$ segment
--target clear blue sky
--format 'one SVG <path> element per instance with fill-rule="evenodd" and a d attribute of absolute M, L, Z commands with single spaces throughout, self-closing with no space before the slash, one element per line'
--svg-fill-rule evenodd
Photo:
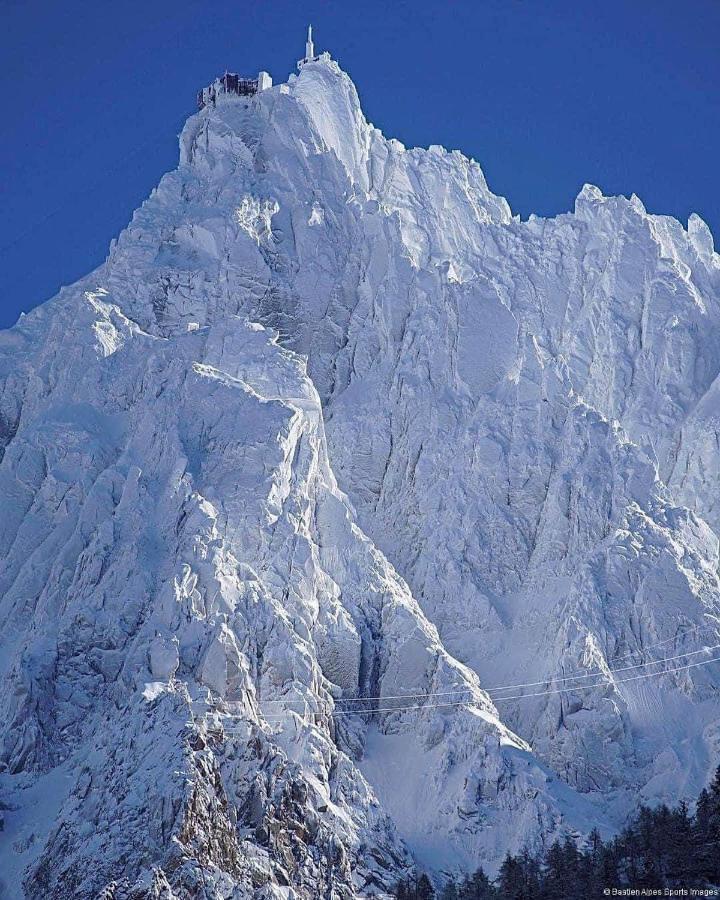
<path fill-rule="evenodd" d="M 515 212 L 550 215 L 569 209 L 583 182 L 596 183 L 607 193 L 638 193 L 650 210 L 686 218 L 694 210 L 707 220 L 720 243 L 720 196 L 717 173 L 720 156 L 720 0 L 473 0 L 336 2 L 276 0 L 201 3 L 188 0 L 63 0 L 0 0 L 0 75 L 3 110 L 0 132 L 0 327 L 102 262 L 110 240 L 177 157 L 176 137 L 185 116 L 194 110 L 195 90 L 226 68 L 248 74 L 267 68 L 277 82 L 284 80 L 302 53 L 306 23 L 314 24 L 317 49 L 328 49 L 355 80 L 369 120 L 408 145 L 438 144 L 461 149 L 481 162 L 492 189 L 508 198 Z"/>

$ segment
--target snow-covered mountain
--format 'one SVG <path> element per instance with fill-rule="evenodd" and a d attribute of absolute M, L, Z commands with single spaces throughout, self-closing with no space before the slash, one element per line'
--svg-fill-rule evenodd
<path fill-rule="evenodd" d="M 101 267 L 0 335 L 0 603 L 2 608 L 0 754 L 5 828 L 0 834 L 3 888 L 10 898 L 346 898 L 382 895 L 415 863 L 436 873 L 497 864 L 505 852 L 619 825 L 638 802 L 693 797 L 720 756 L 720 626 L 720 505 L 720 261 L 705 223 L 649 216 L 638 199 L 608 198 L 586 185 L 571 214 L 522 222 L 489 189 L 478 165 L 454 150 L 408 150 L 365 122 L 351 79 L 330 59 L 319 59 L 283 84 L 246 98 L 224 96 L 189 119 L 182 133 L 180 162 L 135 215 Z"/>

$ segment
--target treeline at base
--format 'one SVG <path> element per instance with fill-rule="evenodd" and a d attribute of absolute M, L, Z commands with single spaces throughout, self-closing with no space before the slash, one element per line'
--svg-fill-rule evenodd
<path fill-rule="evenodd" d="M 642 807 L 634 820 L 614 839 L 604 843 L 597 831 L 592 832 L 582 850 L 569 838 L 562 843 L 556 842 L 542 855 L 524 851 L 515 856 L 507 855 L 494 882 L 480 869 L 457 882 L 451 881 L 437 893 L 425 874 L 399 882 L 395 891 L 396 900 L 542 900 L 599 900 L 614 888 L 658 889 L 671 888 L 719 889 L 716 896 L 720 897 L 720 766 L 710 787 L 701 792 L 693 815 L 684 802 L 673 809 L 663 805 L 653 809 Z"/>

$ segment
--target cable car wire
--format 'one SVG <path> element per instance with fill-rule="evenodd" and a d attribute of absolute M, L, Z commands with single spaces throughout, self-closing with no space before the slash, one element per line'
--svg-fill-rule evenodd
<path fill-rule="evenodd" d="M 473 699 L 463 701 L 451 701 L 369 709 L 337 710 L 328 711 L 326 715 L 332 718 L 351 715 L 373 714 L 433 708 L 469 706 Z M 684 665 L 659 672 L 645 673 L 616 681 L 613 685 L 618 685 L 647 678 L 656 677 L 710 664 L 716 662 L 720 662 L 720 656 L 710 659 Z M 573 688 L 565 688 L 501 698 L 496 698 L 501 701 L 527 699 L 556 694 L 568 693 L 574 690 L 588 689 L 600 686 L 596 684 L 580 686 Z M 300 714 L 293 710 L 286 710 L 285 713 L 269 714 L 262 717 L 269 721 L 284 718 L 290 713 Z"/>
<path fill-rule="evenodd" d="M 437 692 L 428 692 L 408 693 L 401 695 L 386 695 L 366 697 L 357 697 L 339 698 L 340 703 L 382 701 L 401 699 L 413 699 L 419 697 L 448 696 L 465 694 L 478 689 L 490 695 L 492 699 L 507 699 L 501 697 L 493 698 L 493 692 L 548 685 L 556 681 L 576 681 L 594 677 L 601 678 L 619 672 L 626 672 L 647 666 L 670 662 L 683 658 L 715 650 L 720 648 L 720 643 L 692 651 L 688 651 L 672 656 L 654 660 L 650 660 L 628 666 L 612 668 L 595 672 L 587 672 L 580 674 L 560 675 L 534 682 L 518 683 L 488 687 L 476 686 Z M 307 703 L 305 698 L 287 699 L 277 699 L 259 700 L 260 705 L 275 704 Z M 668 641 L 663 641 L 654 646 L 660 646 Z"/>

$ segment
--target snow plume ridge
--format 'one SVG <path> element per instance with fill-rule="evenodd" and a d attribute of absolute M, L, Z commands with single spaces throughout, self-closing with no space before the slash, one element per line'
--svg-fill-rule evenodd
<path fill-rule="evenodd" d="M 282 85 L 206 107 L 188 120 L 180 138 L 180 162 L 139 209 L 102 266 L 0 335 L 0 594 L 4 628 L 0 787 L 7 817 L 0 845 L 9 896 L 281 898 L 382 896 L 416 864 L 435 873 L 497 867 L 505 853 L 620 827 L 637 802 L 694 797 L 720 754 L 717 663 L 697 656 L 720 643 L 717 514 L 720 261 L 705 223 L 649 215 L 637 198 L 608 198 L 586 185 L 571 214 L 522 222 L 490 191 L 479 166 L 456 151 L 407 149 L 366 122 L 352 80 L 331 60 L 319 58 Z M 546 687 L 496 708 L 487 685 Z M 647 653 L 662 645 L 666 669 Z"/>

